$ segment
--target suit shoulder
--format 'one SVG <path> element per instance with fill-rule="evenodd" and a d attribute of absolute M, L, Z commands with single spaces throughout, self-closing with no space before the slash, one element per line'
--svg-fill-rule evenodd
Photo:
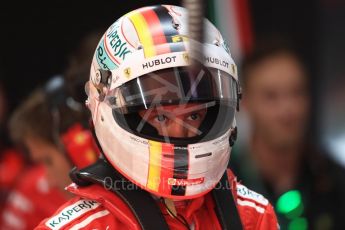
<path fill-rule="evenodd" d="M 240 216 L 242 222 L 245 227 L 249 229 L 279 229 L 277 218 L 273 207 L 267 199 L 262 195 L 248 188 L 244 185 L 238 182 L 237 182 L 236 178 L 229 169 L 228 174 L 229 179 L 234 186 L 233 195 L 236 201 L 237 206 Z"/>
<path fill-rule="evenodd" d="M 82 224 L 86 225 L 90 223 L 95 219 L 100 218 L 109 214 L 110 212 L 103 207 L 99 202 L 93 200 L 77 197 L 76 197 L 66 203 L 62 206 L 50 217 L 42 221 L 36 229 L 69 229 L 73 226 Z"/>

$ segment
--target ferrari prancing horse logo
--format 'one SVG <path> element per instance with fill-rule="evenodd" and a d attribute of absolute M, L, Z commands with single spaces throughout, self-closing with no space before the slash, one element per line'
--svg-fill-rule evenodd
<path fill-rule="evenodd" d="M 124 72 L 125 77 L 130 78 L 131 74 L 131 69 L 130 68 L 126 68 L 125 67 Z"/>

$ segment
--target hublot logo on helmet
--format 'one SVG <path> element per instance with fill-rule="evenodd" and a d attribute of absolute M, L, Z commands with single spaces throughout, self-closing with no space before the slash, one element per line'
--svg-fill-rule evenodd
<path fill-rule="evenodd" d="M 219 65 L 224 67 L 227 68 L 229 67 L 229 63 L 225 61 L 223 61 L 217 58 L 209 57 L 205 57 L 205 62 L 207 63 L 211 63 Z"/>
<path fill-rule="evenodd" d="M 165 64 L 173 62 L 176 62 L 176 56 L 172 56 L 170 57 L 162 58 L 154 60 L 147 62 L 144 64 L 142 64 L 142 68 L 144 69 L 153 67 L 158 65 Z"/>

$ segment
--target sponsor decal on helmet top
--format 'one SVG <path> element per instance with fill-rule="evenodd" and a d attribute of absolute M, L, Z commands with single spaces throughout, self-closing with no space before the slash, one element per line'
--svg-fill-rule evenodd
<path fill-rule="evenodd" d="M 120 25 L 122 21 L 123 20 L 118 20 L 111 26 L 107 32 L 104 37 L 104 47 L 108 55 L 118 64 L 119 64 L 124 60 L 125 60 L 127 55 L 131 53 L 133 48 L 130 48 L 130 45 L 126 42 L 124 37 L 123 36 L 120 31 Z"/>
<path fill-rule="evenodd" d="M 118 66 L 112 61 L 111 60 L 105 51 L 103 42 L 103 38 L 96 50 L 96 59 L 98 63 L 98 64 L 102 69 L 106 70 L 110 70 L 118 68 Z"/>

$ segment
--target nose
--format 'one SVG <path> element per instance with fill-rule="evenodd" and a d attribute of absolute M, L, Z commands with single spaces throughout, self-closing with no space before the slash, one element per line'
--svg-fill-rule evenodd
<path fill-rule="evenodd" d="M 188 129 L 185 124 L 181 120 L 180 122 L 176 119 L 174 119 L 170 121 L 167 128 L 167 132 L 168 136 L 178 138 L 188 137 Z"/>

